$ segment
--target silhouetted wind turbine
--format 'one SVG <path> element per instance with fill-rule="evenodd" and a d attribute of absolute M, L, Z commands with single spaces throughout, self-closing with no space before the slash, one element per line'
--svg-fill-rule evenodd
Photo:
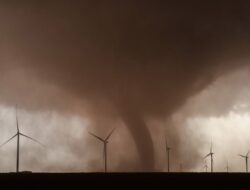
<path fill-rule="evenodd" d="M 203 168 L 205 168 L 206 173 L 208 169 L 208 166 L 206 161 L 205 159 L 205 164 Z"/>
<path fill-rule="evenodd" d="M 90 132 L 88 133 L 93 136 L 102 142 L 103 142 L 104 146 L 103 154 L 104 162 L 104 171 L 107 172 L 107 146 L 108 140 L 112 134 L 114 132 L 115 128 L 108 134 L 108 136 L 104 139 Z"/>
<path fill-rule="evenodd" d="M 210 153 L 207 154 L 204 158 L 204 159 L 208 157 L 209 155 L 211 159 L 211 172 L 213 172 L 213 156 L 214 154 L 212 150 L 212 143 L 211 141 Z"/>
<path fill-rule="evenodd" d="M 17 112 L 17 106 L 16 108 L 16 121 L 17 133 L 5 142 L 2 144 L 0 146 L 1 147 L 3 146 L 16 137 L 17 137 L 17 153 L 16 157 L 17 155 L 16 162 L 16 172 L 19 172 L 19 152 L 20 146 L 19 148 L 20 140 L 20 136 L 22 136 L 27 138 L 43 146 L 45 146 L 38 141 L 34 139 L 33 138 L 26 135 L 20 132 L 19 127 Z"/>
<path fill-rule="evenodd" d="M 238 155 L 245 159 L 246 167 L 246 172 L 248 172 L 248 156 L 250 152 L 249 150 L 245 156 L 240 154 Z"/>
<path fill-rule="evenodd" d="M 167 167 L 168 172 L 170 172 L 170 151 L 171 149 L 168 145 L 166 137 L 165 136 L 165 140 L 166 146 L 165 144 L 166 148 L 165 146 L 166 150 L 167 158 L 167 165 L 168 169 Z"/>
<path fill-rule="evenodd" d="M 225 168 L 228 174 L 230 168 L 227 160 L 227 164 Z"/>
<path fill-rule="evenodd" d="M 183 172 L 183 166 L 184 165 L 180 164 L 180 172 Z"/>

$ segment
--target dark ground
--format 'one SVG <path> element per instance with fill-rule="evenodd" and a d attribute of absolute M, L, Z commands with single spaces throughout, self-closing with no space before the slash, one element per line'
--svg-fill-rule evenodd
<path fill-rule="evenodd" d="M 2 173 L 0 176 L 0 189 L 5 189 L 15 187 L 22 189 L 24 188 L 39 189 L 51 188 L 56 189 L 97 189 L 131 189 L 137 187 L 136 189 L 146 189 L 146 187 L 152 189 L 223 189 L 238 189 L 242 187 L 249 189 L 250 181 L 250 174 L 240 173 L 168 173 L 110 173 L 106 174 L 102 173 L 18 173 L 20 174 L 12 173 Z"/>

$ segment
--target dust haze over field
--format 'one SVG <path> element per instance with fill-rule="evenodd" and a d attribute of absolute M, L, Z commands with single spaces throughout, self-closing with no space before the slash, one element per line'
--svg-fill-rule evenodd
<path fill-rule="evenodd" d="M 70 138 L 61 148 L 58 152 L 66 154 L 60 162 L 65 163 L 71 160 L 77 164 L 73 168 L 64 168 L 63 171 L 74 171 L 81 168 L 76 166 L 85 160 L 86 171 L 96 170 L 96 163 L 99 163 L 98 156 L 90 156 L 86 159 L 86 154 L 92 154 L 95 148 L 93 144 L 98 143 L 86 134 L 87 130 L 106 135 L 113 127 L 117 127 L 115 139 L 120 143 L 111 146 L 114 152 L 120 152 L 121 157 L 110 156 L 115 162 L 114 171 L 136 170 L 143 171 L 155 171 L 157 162 L 155 154 L 161 150 L 155 149 L 153 135 L 163 139 L 165 130 L 177 153 L 175 158 L 177 161 L 183 148 L 180 142 L 182 129 L 170 121 L 163 130 L 151 125 L 166 121 L 185 104 L 188 99 L 202 91 L 218 78 L 242 67 L 247 67 L 248 53 L 250 43 L 250 19 L 249 15 L 250 3 L 246 1 L 223 1 L 217 2 L 201 1 L 150 1 L 45 1 L 0 1 L 0 100 L 2 105 L 6 107 L 13 107 L 16 103 L 24 110 L 40 117 L 31 128 L 37 136 L 42 135 L 49 145 L 55 144 L 55 139 L 49 139 L 45 136 L 53 134 L 58 141 Z M 78 127 L 80 136 L 75 137 L 73 133 L 68 133 L 71 128 L 69 121 L 61 122 L 66 118 L 70 118 L 74 116 L 88 120 L 87 128 L 83 130 Z M 195 159 L 186 160 L 185 164 L 190 168 L 194 167 L 199 157 L 195 143 L 190 147 Z M 52 123 L 47 124 L 43 116 L 50 111 L 59 115 Z M 48 161 L 43 159 L 41 168 L 47 171 L 55 170 L 48 155 Z M 67 132 L 53 133 L 58 129 L 63 129 Z M 129 154 L 136 154 L 130 158 Z M 136 147 L 130 149 L 126 147 Z"/>

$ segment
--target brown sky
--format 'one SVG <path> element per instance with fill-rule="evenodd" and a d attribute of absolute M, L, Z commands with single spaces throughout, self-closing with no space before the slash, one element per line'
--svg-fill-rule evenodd
<path fill-rule="evenodd" d="M 109 129 L 109 124 L 118 120 L 122 121 L 127 127 L 135 143 L 139 156 L 136 167 L 142 170 L 154 170 L 155 164 L 154 147 L 151 135 L 146 122 L 148 118 L 161 120 L 173 114 L 191 96 L 203 89 L 218 77 L 242 65 L 231 60 L 248 56 L 250 27 L 249 22 L 249 1 L 222 1 L 218 2 L 200 1 L 102 1 L 92 1 L 1 1 L 0 6 L 0 99 L 2 104 L 9 105 L 20 104 L 24 109 L 44 111 L 52 110 L 64 114 L 86 115 L 93 123 L 94 131 Z M 178 150 L 178 130 L 172 138 Z M 168 130 L 176 131 L 169 126 Z M 77 148 L 76 152 L 83 151 Z"/>

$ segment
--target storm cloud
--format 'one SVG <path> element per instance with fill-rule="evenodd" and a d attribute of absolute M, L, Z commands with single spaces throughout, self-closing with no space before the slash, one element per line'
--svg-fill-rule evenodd
<path fill-rule="evenodd" d="M 126 125 L 132 136 L 138 152 L 139 158 L 135 164 L 138 170 L 151 171 L 155 169 L 154 145 L 148 126 L 147 119 L 159 120 L 170 116 L 192 96 L 206 87 L 218 77 L 247 63 L 241 64 L 233 60 L 248 58 L 250 23 L 250 3 L 246 1 L 220 1 L 216 2 L 206 1 L 109 1 L 0 1 L 0 100 L 2 104 L 9 105 L 20 104 L 24 109 L 38 111 L 53 110 L 63 114 L 85 115 L 94 122 L 101 116 L 103 122 L 93 125 L 96 131 L 119 119 Z M 178 131 L 171 137 L 176 143 L 177 149 L 181 149 L 178 145 L 179 135 Z M 167 131 L 180 130 L 168 127 Z M 76 152 L 82 151 L 79 147 Z"/>

